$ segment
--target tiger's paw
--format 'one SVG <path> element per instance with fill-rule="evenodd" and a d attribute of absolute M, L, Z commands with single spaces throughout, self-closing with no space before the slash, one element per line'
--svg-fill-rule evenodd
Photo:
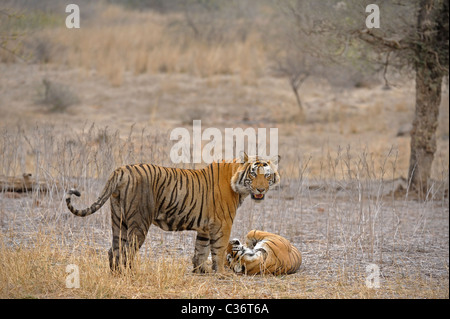
<path fill-rule="evenodd" d="M 204 264 L 201 265 L 196 267 L 195 266 L 192 272 L 195 274 L 208 274 L 212 273 L 212 269 L 206 265 Z"/>
<path fill-rule="evenodd" d="M 231 246 L 231 250 L 234 251 L 240 251 L 244 249 L 243 245 L 242 245 L 238 239 L 233 239 L 229 241 L 229 243 Z"/>

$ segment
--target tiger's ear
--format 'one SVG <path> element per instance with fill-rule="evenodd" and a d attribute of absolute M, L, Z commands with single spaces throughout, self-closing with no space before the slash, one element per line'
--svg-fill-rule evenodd
<path fill-rule="evenodd" d="M 241 162 L 246 163 L 248 162 L 248 156 L 245 151 L 241 151 L 240 154 L 240 156 L 239 156 L 241 160 Z"/>
<path fill-rule="evenodd" d="M 276 155 L 278 156 L 274 156 L 270 161 L 272 164 L 277 166 L 279 163 L 281 158 L 280 155 Z"/>

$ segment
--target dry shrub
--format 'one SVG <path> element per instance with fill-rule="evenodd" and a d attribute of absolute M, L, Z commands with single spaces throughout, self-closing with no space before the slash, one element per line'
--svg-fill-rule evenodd
<path fill-rule="evenodd" d="M 250 34 L 243 39 L 235 39 L 232 43 L 210 42 L 195 37 L 190 34 L 172 26 L 179 24 L 180 17 L 175 14 L 162 15 L 149 11 L 139 13 L 125 10 L 117 6 L 110 5 L 100 12 L 97 19 L 77 30 L 69 31 L 63 27 L 45 31 L 45 39 L 51 39 L 50 43 L 41 41 L 43 46 L 37 46 L 35 55 L 46 61 L 53 61 L 57 63 L 65 63 L 70 67 L 82 67 L 88 69 L 95 69 L 100 74 L 107 78 L 113 86 L 120 86 L 124 80 L 124 72 L 130 72 L 135 74 L 150 73 L 187 73 L 192 75 L 204 77 L 220 74 L 240 74 L 244 81 L 250 82 L 264 71 L 266 62 L 263 50 L 263 42 L 256 33 Z M 58 49 L 48 50 L 56 45 Z"/>
<path fill-rule="evenodd" d="M 48 106 L 50 112 L 64 112 L 70 106 L 76 104 L 80 102 L 80 100 L 70 87 L 64 84 L 55 82 L 45 78 L 43 82 L 44 91 L 43 96 L 38 102 Z"/>

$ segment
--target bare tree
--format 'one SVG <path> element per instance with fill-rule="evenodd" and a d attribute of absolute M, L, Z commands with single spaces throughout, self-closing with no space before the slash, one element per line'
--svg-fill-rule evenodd
<path fill-rule="evenodd" d="M 367 14 L 364 9 L 371 2 L 348 0 L 339 2 L 326 0 L 313 1 L 292 1 L 286 0 L 283 8 L 292 17 L 293 25 L 299 34 L 311 36 L 321 36 L 328 49 L 324 50 L 322 44 L 320 53 L 322 57 L 338 62 L 342 58 L 347 58 L 350 51 L 353 57 L 366 48 L 371 48 L 369 54 L 359 55 L 373 64 L 379 64 L 381 69 L 385 73 L 388 67 L 409 68 L 415 73 L 416 89 L 415 115 L 411 135 L 411 152 L 408 175 L 413 190 L 423 196 L 428 189 L 431 173 L 431 167 L 436 149 L 436 134 L 441 96 L 441 89 L 444 76 L 448 75 L 449 33 L 449 0 L 419 0 L 377 1 L 380 12 L 380 28 L 368 28 L 365 23 Z"/>
<path fill-rule="evenodd" d="M 364 85 L 366 78 L 375 72 L 382 69 L 384 65 L 360 62 L 361 58 L 367 58 L 369 49 L 367 45 L 357 47 L 352 43 L 350 35 L 344 33 L 338 38 L 330 31 L 334 28 L 325 22 L 329 20 L 341 18 L 329 14 L 334 6 L 341 13 L 340 7 L 346 4 L 327 1 L 286 1 L 277 4 L 282 16 L 275 16 L 276 21 L 275 26 L 276 30 L 270 36 L 271 41 L 276 41 L 273 47 L 278 48 L 271 54 L 272 68 L 275 75 L 286 77 L 295 96 L 299 109 L 303 116 L 307 116 L 301 99 L 300 88 L 308 78 L 313 77 L 327 79 L 330 83 L 343 87 Z M 310 12 L 320 16 L 324 13 L 323 20 L 314 19 Z M 348 55 L 352 58 L 347 59 Z"/>
<path fill-rule="evenodd" d="M 279 54 L 273 58 L 274 62 L 273 70 L 276 76 L 280 76 L 287 77 L 289 81 L 290 86 L 296 98 L 297 104 L 302 114 L 304 110 L 299 91 L 302 85 L 312 72 L 312 65 L 310 59 L 311 57 L 306 54 L 305 52 L 297 51 L 293 53 L 289 51 L 283 54 Z"/>

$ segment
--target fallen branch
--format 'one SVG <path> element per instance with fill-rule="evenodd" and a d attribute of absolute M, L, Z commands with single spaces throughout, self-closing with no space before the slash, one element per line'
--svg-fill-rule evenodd
<path fill-rule="evenodd" d="M 16 177 L 0 175 L 0 191 L 5 192 L 16 192 L 21 193 L 30 192 L 38 190 L 41 192 L 49 192 L 51 188 L 53 188 L 56 186 L 53 181 L 51 185 L 50 185 L 45 181 L 42 180 L 36 181 L 36 179 L 31 177 L 33 175 L 28 173 L 24 173 L 21 177 Z"/>

